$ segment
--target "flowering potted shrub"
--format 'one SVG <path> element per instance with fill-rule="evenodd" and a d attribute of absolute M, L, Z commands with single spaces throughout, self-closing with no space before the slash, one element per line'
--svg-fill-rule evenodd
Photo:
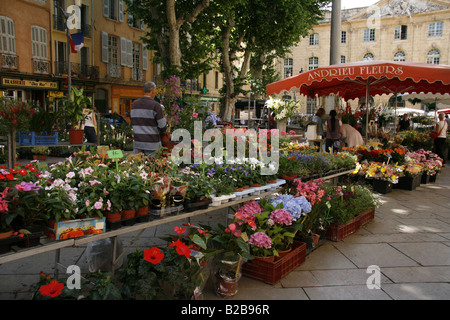
<path fill-rule="evenodd" d="M 295 156 L 291 156 L 283 154 L 281 154 L 279 159 L 279 163 L 278 176 L 283 179 L 287 180 L 291 180 L 296 178 L 298 176 L 299 170 L 299 165 Z"/>
<path fill-rule="evenodd" d="M 213 231 L 212 243 L 216 251 L 214 262 L 214 276 L 215 290 L 218 295 L 223 298 L 229 298 L 235 296 L 238 291 L 238 283 L 242 274 L 242 265 L 248 260 L 254 257 L 250 254 L 250 250 L 247 233 L 242 231 L 246 228 L 248 223 L 254 227 L 256 227 L 252 220 L 245 219 L 245 215 L 238 211 L 235 215 L 234 221 L 226 227 L 219 224 L 218 229 Z"/>
<path fill-rule="evenodd" d="M 83 113 L 83 109 L 89 109 L 92 105 L 92 97 L 88 97 L 84 95 L 84 88 L 78 89 L 76 87 L 72 87 L 71 91 L 71 95 L 64 102 L 64 106 L 67 113 L 66 115 L 68 120 L 72 123 L 72 128 L 69 132 L 69 138 L 71 144 L 82 144 L 83 142 L 84 132 L 82 128 L 82 123 L 86 117 Z"/>
<path fill-rule="evenodd" d="M 9 99 L 4 97 L 0 97 L 0 124 L 6 129 L 8 133 L 23 131 L 28 129 L 30 121 L 30 115 L 36 112 L 31 103 L 23 102 L 25 101 Z"/>
<path fill-rule="evenodd" d="M 285 101 L 278 99 L 273 99 L 271 96 L 266 103 L 267 107 L 271 110 L 273 114 L 275 119 L 279 125 L 276 127 L 281 131 L 286 131 L 286 119 L 292 117 L 295 113 L 300 106 L 301 108 L 301 101 L 299 100 L 296 101 L 292 100 L 285 100 Z"/>

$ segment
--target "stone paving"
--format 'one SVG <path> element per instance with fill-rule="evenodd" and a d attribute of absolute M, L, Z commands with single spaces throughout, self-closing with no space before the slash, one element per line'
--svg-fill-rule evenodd
<path fill-rule="evenodd" d="M 232 300 L 431 300 L 450 300 L 450 169 L 444 167 L 436 183 L 422 185 L 413 191 L 394 189 L 392 193 L 380 196 L 382 204 L 376 211 L 375 219 L 352 235 L 339 242 L 326 242 L 307 256 L 304 264 L 297 268 L 275 285 L 271 285 L 245 277 L 239 282 L 239 292 Z M 0 299 L 29 299 L 31 295 L 30 286 L 38 281 L 40 271 L 52 273 L 55 257 L 53 251 L 0 265 Z M 143 248 L 158 244 L 160 237 L 172 232 L 174 225 L 180 225 L 180 222 L 147 229 L 129 251 L 133 251 L 135 246 Z M 190 222 L 215 225 L 219 222 L 224 223 L 226 212 L 222 210 L 192 218 Z M 73 264 L 86 247 L 61 249 L 61 262 L 66 265 Z M 367 281 L 371 274 L 367 272 L 367 268 L 374 265 L 380 268 L 381 280 L 379 289 L 368 289 Z M 204 300 L 218 300 L 210 284 L 204 289 Z M 131 241 L 136 233 L 132 233 L 120 237 L 123 248 Z M 77 263 L 85 273 L 89 267 L 84 255 Z"/>

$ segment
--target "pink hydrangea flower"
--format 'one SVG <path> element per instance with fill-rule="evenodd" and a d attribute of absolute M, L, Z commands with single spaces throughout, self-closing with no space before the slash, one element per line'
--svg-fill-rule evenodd
<path fill-rule="evenodd" d="M 262 232 L 256 232 L 250 237 L 249 242 L 251 244 L 259 248 L 263 248 L 270 249 L 272 246 L 272 241 L 269 236 Z"/>
<path fill-rule="evenodd" d="M 282 225 L 291 225 L 292 223 L 292 215 L 287 211 L 283 209 L 275 209 L 270 215 L 270 219 L 273 220 L 274 223 Z"/>

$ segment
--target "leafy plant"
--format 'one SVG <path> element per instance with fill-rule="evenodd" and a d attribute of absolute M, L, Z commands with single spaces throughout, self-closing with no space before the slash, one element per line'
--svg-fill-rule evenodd
<path fill-rule="evenodd" d="M 71 96 L 64 101 L 64 107 L 67 112 L 67 117 L 74 127 L 81 128 L 83 122 L 85 117 L 83 113 L 83 109 L 91 108 L 92 104 L 92 97 L 85 96 L 83 88 L 79 89 L 72 87 L 71 92 Z"/>

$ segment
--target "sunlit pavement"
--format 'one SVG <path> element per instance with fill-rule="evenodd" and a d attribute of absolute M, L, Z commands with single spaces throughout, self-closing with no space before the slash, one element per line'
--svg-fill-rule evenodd
<path fill-rule="evenodd" d="M 450 299 L 450 169 L 444 167 L 436 183 L 422 185 L 413 191 L 394 189 L 392 193 L 385 195 L 380 195 L 382 204 L 376 211 L 375 219 L 357 232 L 340 242 L 332 242 L 328 241 L 307 256 L 305 263 L 293 271 L 273 286 L 244 276 L 239 283 L 239 293 L 232 299 L 245 300 L 316 300 L 320 299 L 343 300 L 407 300 Z M 42 254 L 0 265 L 0 299 L 29 299 L 31 295 L 31 285 L 39 281 L 39 272 L 54 273 L 55 252 L 48 252 Z M 187 222 L 182 220 L 178 222 L 147 229 L 127 252 L 133 252 L 136 246 L 143 249 L 163 242 L 159 238 L 173 232 L 173 226 Z M 213 225 L 225 222 L 225 210 L 192 218 L 190 223 L 199 223 Z M 67 266 L 75 263 L 86 247 L 66 248 L 61 250 L 61 263 Z M 220 299 L 214 292 L 211 283 L 207 283 L 202 297 L 206 300 Z M 374 274 L 367 268 L 371 266 L 379 267 L 379 286 L 371 286 Z M 137 233 L 131 233 L 120 237 L 122 248 L 126 247 Z M 77 263 L 83 272 L 89 272 L 86 253 Z"/>

